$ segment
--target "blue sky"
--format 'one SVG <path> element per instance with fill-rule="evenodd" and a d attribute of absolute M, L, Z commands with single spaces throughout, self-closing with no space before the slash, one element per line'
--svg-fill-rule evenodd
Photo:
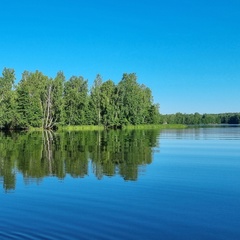
<path fill-rule="evenodd" d="M 80 75 L 89 80 L 89 86 L 91 86 L 96 74 L 100 73 L 104 81 L 110 79 L 117 83 L 120 81 L 123 73 L 137 73 L 138 81 L 151 88 L 154 98 L 154 102 L 160 103 L 160 113 L 173 113 L 177 112 L 188 113 L 207 113 L 240 112 L 240 105 L 238 99 L 240 87 L 240 0 L 234 0 L 133 0 L 98 0 L 79 1 L 75 0 L 37 0 L 1 0 L 0 27 L 0 71 L 5 67 L 15 69 L 17 80 L 21 80 L 21 75 L 24 70 L 33 71 L 38 70 L 53 78 L 59 70 L 63 71 L 67 79 L 74 75 Z"/>

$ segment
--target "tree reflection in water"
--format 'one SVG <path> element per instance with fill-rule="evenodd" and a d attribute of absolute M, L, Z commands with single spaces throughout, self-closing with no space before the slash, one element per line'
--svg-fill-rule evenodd
<path fill-rule="evenodd" d="M 54 176 L 60 179 L 64 179 L 67 174 L 73 177 L 84 177 L 89 175 L 89 171 L 92 171 L 99 180 L 105 176 L 113 176 L 117 174 L 121 176 L 126 180 L 135 180 L 138 178 L 139 170 L 143 171 L 145 165 L 152 163 L 152 148 L 159 145 L 158 141 L 159 131 L 153 130 L 140 130 L 126 131 L 120 130 L 118 131 L 92 131 L 70 132 L 55 132 L 49 131 L 37 132 L 27 132 L 15 133 L 17 132 L 0 133 L 0 179 L 6 191 L 14 190 L 16 183 L 16 174 L 21 174 L 26 184 L 33 181 L 40 182 L 45 176 Z"/>

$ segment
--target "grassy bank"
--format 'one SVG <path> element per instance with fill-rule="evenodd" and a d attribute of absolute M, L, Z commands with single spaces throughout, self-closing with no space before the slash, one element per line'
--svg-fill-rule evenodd
<path fill-rule="evenodd" d="M 133 129 L 143 129 L 141 130 L 148 129 L 183 129 L 187 127 L 186 125 L 180 124 L 145 124 L 143 125 L 131 125 L 123 126 L 122 129 L 130 130 Z M 76 131 L 87 130 L 104 130 L 104 126 L 85 125 L 84 125 L 82 126 L 60 126 L 58 130 Z"/>
<path fill-rule="evenodd" d="M 142 130 L 147 129 L 183 129 L 187 127 L 186 125 L 180 124 L 146 124 L 144 125 L 128 125 L 123 127 L 123 129 L 144 129 Z"/>
<path fill-rule="evenodd" d="M 104 126 L 100 126 L 88 125 L 81 125 L 77 126 L 65 125 L 67 126 L 62 126 L 58 127 L 58 130 L 63 131 L 80 131 L 89 130 L 87 131 L 94 130 L 104 130 Z"/>
<path fill-rule="evenodd" d="M 122 129 L 130 130 L 133 129 L 143 129 L 141 130 L 148 129 L 183 129 L 187 127 L 186 125 L 180 124 L 145 124 L 143 125 L 131 125 L 123 126 Z M 104 126 L 85 125 L 81 126 L 71 126 L 67 125 L 69 126 L 62 126 L 58 128 L 58 130 L 63 131 L 76 131 L 93 130 L 104 130 Z"/>
<path fill-rule="evenodd" d="M 183 129 L 187 127 L 186 125 L 180 124 L 145 124 L 143 125 L 127 125 L 122 127 L 122 129 L 127 130 L 132 130 L 137 129 L 141 130 L 150 129 Z M 104 126 L 100 125 L 101 126 L 89 125 L 79 125 L 75 126 L 69 125 L 65 125 L 67 126 L 58 126 L 58 131 L 97 131 L 104 130 Z M 43 131 L 43 128 L 37 128 L 31 127 L 27 129 L 24 130 L 31 131 Z"/>

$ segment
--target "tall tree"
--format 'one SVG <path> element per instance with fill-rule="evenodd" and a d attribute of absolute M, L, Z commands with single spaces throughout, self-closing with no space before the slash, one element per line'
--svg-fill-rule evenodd
<path fill-rule="evenodd" d="M 20 124 L 25 127 L 27 126 L 40 127 L 44 125 L 44 113 L 46 102 L 45 103 L 46 97 L 46 88 L 49 81 L 48 77 L 42 74 L 41 72 L 37 71 L 33 73 L 30 73 L 26 71 L 22 74 L 22 78 L 17 87 L 17 99 L 18 111 L 21 120 Z"/>
<path fill-rule="evenodd" d="M 65 119 L 64 108 L 64 98 L 63 100 L 64 89 L 65 77 L 63 72 L 58 72 L 53 82 L 53 97 L 54 113 L 55 122 L 63 124 Z"/>
<path fill-rule="evenodd" d="M 58 72 L 56 78 L 54 79 L 50 79 L 47 81 L 43 102 L 44 109 L 43 120 L 43 127 L 46 129 L 51 129 L 55 127 L 57 123 L 63 123 L 64 119 L 64 109 L 63 94 L 64 82 L 65 78 L 62 72 Z"/>
<path fill-rule="evenodd" d="M 3 72 L 2 73 L 2 77 L 0 77 L 0 127 L 7 128 L 7 129 L 15 127 L 17 125 L 17 121 L 16 102 L 16 98 L 15 93 L 13 89 L 13 86 L 15 78 L 15 70 L 11 69 L 4 68 Z"/>
<path fill-rule="evenodd" d="M 100 86 L 100 107 L 102 123 L 106 128 L 116 126 L 117 122 L 115 120 L 115 115 L 116 105 L 115 107 L 116 102 L 115 100 L 116 94 L 115 96 L 116 89 L 115 84 L 110 80 L 109 80 L 105 82 Z"/>
<path fill-rule="evenodd" d="M 133 74 L 125 74 L 127 73 L 123 74 L 122 80 L 118 83 L 117 87 L 118 101 L 117 100 L 119 111 L 119 120 L 121 125 L 134 123 L 134 119 L 137 108 L 138 102 L 136 101 L 137 87 L 137 79 L 136 74 L 132 73 Z"/>
<path fill-rule="evenodd" d="M 156 123 L 157 119 L 156 120 L 158 113 L 158 107 L 157 105 L 153 105 L 153 99 L 151 89 L 142 84 L 139 89 L 138 91 L 137 98 L 138 103 L 139 103 L 137 107 L 137 120 L 135 123 L 135 124 Z"/>
<path fill-rule="evenodd" d="M 87 103 L 88 85 L 87 80 L 85 80 L 80 76 L 81 77 L 72 76 L 69 81 L 65 82 L 64 93 L 64 101 L 65 113 L 67 117 L 66 119 L 66 123 L 70 125 L 82 125 L 86 124 L 86 115 Z"/>
<path fill-rule="evenodd" d="M 102 78 L 98 73 L 95 79 L 92 87 L 90 91 L 90 107 L 92 110 L 92 116 L 93 124 L 96 125 L 100 125 L 101 123 L 101 96 L 100 91 L 101 93 L 101 88 L 102 82 L 103 84 Z"/>
<path fill-rule="evenodd" d="M 149 117 L 150 111 L 152 107 L 152 94 L 150 89 L 143 85 L 138 85 L 136 74 L 133 73 L 129 74 L 124 73 L 122 78 L 117 87 L 118 102 L 117 100 L 119 112 L 119 118 L 120 124 L 133 124 L 133 125 L 146 123 L 150 122 Z"/>

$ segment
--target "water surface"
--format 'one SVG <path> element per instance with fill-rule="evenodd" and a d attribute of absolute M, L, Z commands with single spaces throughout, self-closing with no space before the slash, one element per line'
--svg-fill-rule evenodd
<path fill-rule="evenodd" d="M 74 132 L 54 133 L 50 132 L 12 133 L 0 133 L 0 180 L 2 188 L 0 195 L 1 208 L 0 221 L 0 239 L 163 239 L 240 239 L 240 127 L 216 127 L 214 128 L 194 128 L 182 130 L 143 131 Z"/>

